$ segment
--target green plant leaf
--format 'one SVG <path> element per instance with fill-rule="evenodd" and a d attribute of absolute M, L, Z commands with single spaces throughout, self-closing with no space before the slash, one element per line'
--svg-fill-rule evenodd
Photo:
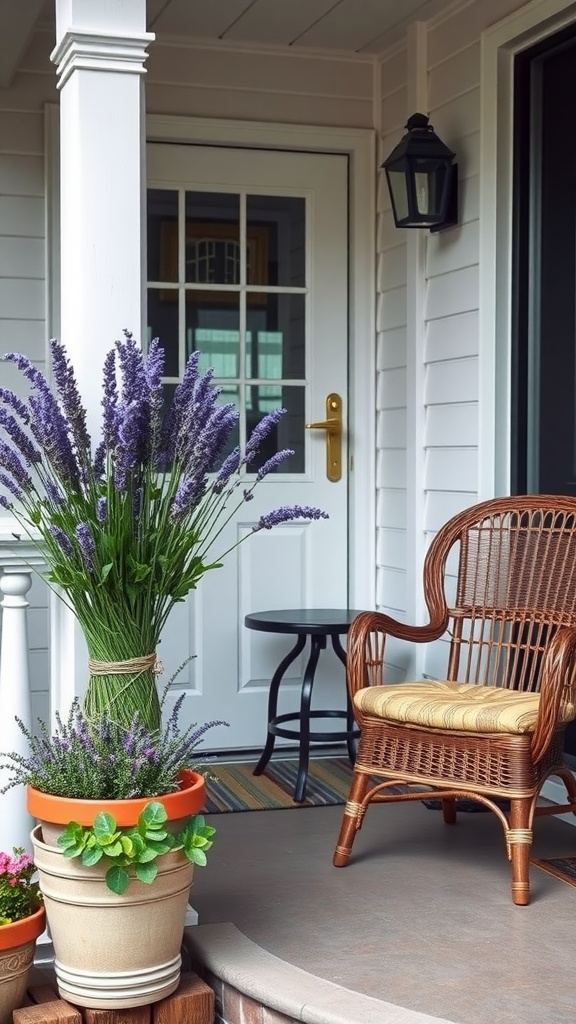
<path fill-rule="evenodd" d="M 165 840 L 168 835 L 168 833 L 159 826 L 158 830 L 147 830 L 144 834 L 144 838 L 149 840 L 156 841 L 160 841 Z"/>
<path fill-rule="evenodd" d="M 126 835 L 120 835 L 120 841 L 123 851 L 126 856 L 133 857 L 134 853 L 134 844 L 130 836 Z"/>
<path fill-rule="evenodd" d="M 101 847 L 95 846 L 90 848 L 86 847 L 82 853 L 81 862 L 84 866 L 89 867 L 94 865 L 99 862 L 103 855 Z"/>
<path fill-rule="evenodd" d="M 145 847 L 142 852 L 138 855 L 137 862 L 140 863 L 147 863 L 153 861 L 158 855 L 157 851 L 149 847 Z"/>
<path fill-rule="evenodd" d="M 135 866 L 135 872 L 138 879 L 147 884 L 151 884 L 155 879 L 159 870 L 155 863 L 150 862 L 148 863 L 137 863 Z"/>
<path fill-rule="evenodd" d="M 200 849 L 196 847 L 190 847 L 185 849 L 185 853 L 189 861 L 199 866 L 206 866 L 207 860 L 205 853 Z"/>
<path fill-rule="evenodd" d="M 93 830 L 98 843 L 102 845 L 106 842 L 112 842 L 116 831 L 116 822 L 112 815 L 105 812 L 99 812 L 94 819 Z"/>
<path fill-rule="evenodd" d="M 100 571 L 101 581 L 105 582 L 113 568 L 113 563 L 108 563 L 103 565 Z"/>
<path fill-rule="evenodd" d="M 118 895 L 122 895 L 126 890 L 129 883 L 129 875 L 125 868 L 118 865 L 113 865 L 108 870 L 106 874 L 106 883 L 109 889 Z"/>
<path fill-rule="evenodd" d="M 138 820 L 138 827 L 140 832 L 145 835 L 147 830 L 152 829 L 156 829 L 162 827 L 167 819 L 167 814 L 163 805 L 158 801 L 151 801 L 144 807 Z"/>
<path fill-rule="evenodd" d="M 82 827 L 79 823 L 73 821 L 68 823 L 62 833 L 57 839 L 57 845 L 62 849 L 66 849 L 77 844 L 82 837 L 83 837 L 84 831 Z"/>
<path fill-rule="evenodd" d="M 113 858 L 117 857 L 123 854 L 123 847 L 119 838 L 117 841 L 101 846 L 101 851 L 107 856 Z"/>

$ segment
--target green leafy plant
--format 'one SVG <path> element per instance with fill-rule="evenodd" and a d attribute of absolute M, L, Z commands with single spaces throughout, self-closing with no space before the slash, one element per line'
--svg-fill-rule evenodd
<path fill-rule="evenodd" d="M 84 827 L 76 822 L 70 822 L 56 841 L 66 858 L 80 857 L 82 864 L 87 867 L 95 866 L 105 857 L 111 862 L 105 877 L 109 889 L 120 896 L 125 892 L 130 880 L 132 867 L 137 880 L 150 885 L 158 874 L 157 858 L 167 853 L 182 850 L 189 861 L 198 866 L 206 866 L 206 853 L 211 847 L 215 828 L 206 824 L 203 815 L 194 815 L 189 818 L 184 828 L 177 836 L 166 830 L 167 815 L 163 805 L 158 801 L 150 801 L 143 809 L 134 828 L 126 829 L 117 829 L 116 821 L 111 814 L 104 812 L 97 813 L 92 827 Z"/>

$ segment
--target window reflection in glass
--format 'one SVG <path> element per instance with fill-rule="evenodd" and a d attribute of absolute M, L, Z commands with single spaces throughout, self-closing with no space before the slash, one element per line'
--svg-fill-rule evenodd
<path fill-rule="evenodd" d="M 147 193 L 147 278 L 151 281 L 178 281 L 178 190 L 149 189 Z"/>
<path fill-rule="evenodd" d="M 149 288 L 147 295 L 147 310 L 148 342 L 157 337 L 165 351 L 165 357 L 164 376 L 176 378 L 180 375 L 178 344 L 178 290 Z"/>
<path fill-rule="evenodd" d="M 305 199 L 298 197 L 285 197 L 248 195 L 247 200 L 247 236 L 248 248 L 251 255 L 247 277 L 247 285 L 302 287 L 306 285 L 305 238 Z"/>
<path fill-rule="evenodd" d="M 263 442 L 257 461 L 249 468 L 256 470 L 277 451 L 288 448 L 294 450 L 295 454 L 283 462 L 279 469 L 279 473 L 303 473 L 305 468 L 304 451 L 304 387 L 280 385 L 250 385 L 245 388 L 246 398 L 246 419 L 247 437 L 266 414 L 274 410 L 283 408 L 287 411 L 276 427 Z"/>
<path fill-rule="evenodd" d="M 185 251 L 185 279 L 187 283 L 231 285 L 239 285 L 241 277 L 240 238 L 240 203 L 238 195 L 224 193 L 186 192 Z"/>
<path fill-rule="evenodd" d="M 212 367 L 216 378 L 238 378 L 240 374 L 240 325 L 239 298 L 238 294 L 213 292 L 211 296 L 213 302 L 199 301 L 196 292 L 188 291 L 185 314 L 186 359 L 198 348 L 201 352 L 200 366 L 202 370 Z"/>
<path fill-rule="evenodd" d="M 263 296 L 265 303 L 255 303 L 252 296 L 248 296 L 246 351 L 246 376 L 250 378 L 303 380 L 305 376 L 305 296 L 301 294 L 270 294 Z"/>

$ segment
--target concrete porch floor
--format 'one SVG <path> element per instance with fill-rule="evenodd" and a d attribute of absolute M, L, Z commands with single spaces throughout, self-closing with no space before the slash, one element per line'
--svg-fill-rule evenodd
<path fill-rule="evenodd" d="M 574 1017 L 572 966 L 576 949 L 576 889 L 534 867 L 531 872 L 532 902 L 527 908 L 512 905 L 503 834 L 495 817 L 488 813 L 460 813 L 456 826 L 445 826 L 440 813 L 415 803 L 369 807 L 348 868 L 336 869 L 330 863 L 343 809 L 334 807 L 213 815 L 210 820 L 218 829 L 207 867 L 196 872 L 191 901 L 199 915 L 199 926 L 188 930 L 188 944 L 194 960 L 225 968 L 234 985 L 254 996 L 252 1010 L 239 1018 L 240 1024 L 297 1020 L 359 1024 L 415 1024 L 436 1018 L 460 1024 L 572 1024 Z M 576 855 L 576 827 L 548 818 L 537 821 L 533 857 Z M 277 1009 L 257 1012 L 260 1003 Z M 267 986 L 272 999 L 261 999 Z"/>

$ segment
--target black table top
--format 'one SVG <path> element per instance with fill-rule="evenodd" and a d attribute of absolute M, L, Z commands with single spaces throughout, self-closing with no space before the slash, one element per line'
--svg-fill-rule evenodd
<path fill-rule="evenodd" d="M 246 615 L 245 620 L 245 626 L 250 629 L 267 632 L 290 634 L 321 635 L 331 635 L 347 633 L 349 628 L 356 616 L 360 614 L 360 610 L 348 609 L 313 609 L 291 609 L 271 610 L 256 612 Z"/>

